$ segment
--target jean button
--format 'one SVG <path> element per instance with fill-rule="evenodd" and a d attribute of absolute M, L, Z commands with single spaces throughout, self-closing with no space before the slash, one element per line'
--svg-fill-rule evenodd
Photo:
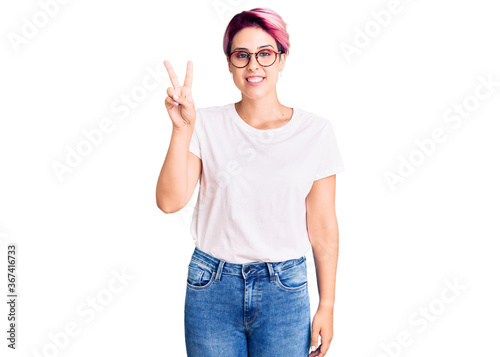
<path fill-rule="evenodd" d="M 245 274 L 249 274 L 247 273 L 252 269 L 250 267 L 246 267 L 244 270 Z"/>

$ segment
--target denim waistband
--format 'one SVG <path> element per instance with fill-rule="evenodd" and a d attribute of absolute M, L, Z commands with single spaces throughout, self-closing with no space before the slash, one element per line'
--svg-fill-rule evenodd
<path fill-rule="evenodd" d="M 252 275 L 269 275 L 273 281 L 274 279 L 274 275 L 280 272 L 303 262 L 307 260 L 305 256 L 295 259 L 278 262 L 252 262 L 240 264 L 226 262 L 225 260 L 217 258 L 201 250 L 197 247 L 195 247 L 192 258 L 204 264 L 217 272 L 216 281 L 220 280 L 220 275 L 224 273 L 225 274 L 239 275 L 245 278 Z"/>

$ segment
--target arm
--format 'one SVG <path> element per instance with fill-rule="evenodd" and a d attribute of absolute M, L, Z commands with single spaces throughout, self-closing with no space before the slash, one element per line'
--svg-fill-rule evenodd
<path fill-rule="evenodd" d="M 158 179 L 156 190 L 156 199 L 157 205 L 164 213 L 173 213 L 183 208 L 188 202 L 197 184 L 201 171 L 201 159 L 189 151 L 190 142 L 194 131 L 196 119 L 196 111 L 191 94 L 193 67 L 192 62 L 188 61 L 184 86 L 180 85 L 170 62 L 163 61 L 173 86 L 168 88 L 165 103 L 168 113 L 172 121 L 172 134 L 168 151 Z"/>
<path fill-rule="evenodd" d="M 318 308 L 313 320 L 312 331 L 311 346 L 318 347 L 318 335 L 321 335 L 321 351 L 309 355 L 323 357 L 328 350 L 333 336 L 333 313 L 335 298 L 335 289 L 339 241 L 338 227 L 335 209 L 335 197 L 336 175 L 332 175 L 316 181 L 315 181 L 306 199 L 307 221 L 308 232 L 313 251 L 320 299 Z"/>
<path fill-rule="evenodd" d="M 179 130 L 173 129 L 169 148 L 157 182 L 156 193 L 156 199 L 157 205 L 164 213 L 172 213 L 181 209 L 186 205 L 193 193 L 200 176 L 201 170 L 201 159 L 188 151 L 193 129 L 192 127 L 186 125 L 186 128 Z"/>

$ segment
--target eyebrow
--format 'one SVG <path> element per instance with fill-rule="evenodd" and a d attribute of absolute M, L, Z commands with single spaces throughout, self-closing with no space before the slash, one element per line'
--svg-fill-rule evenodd
<path fill-rule="evenodd" d="M 269 44 L 268 45 L 264 45 L 257 48 L 258 49 L 264 48 L 265 47 L 269 47 L 273 48 L 273 46 Z M 247 48 L 243 48 L 239 47 L 237 48 L 236 48 L 232 51 L 239 50 L 245 50 L 249 51 L 248 50 Z"/>

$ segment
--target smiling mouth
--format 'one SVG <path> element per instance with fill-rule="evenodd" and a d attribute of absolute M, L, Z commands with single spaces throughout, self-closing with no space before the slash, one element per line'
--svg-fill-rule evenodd
<path fill-rule="evenodd" d="M 264 77 L 249 77 L 251 78 L 246 78 L 246 81 L 249 82 L 254 83 L 258 83 L 262 81 L 263 81 Z"/>

